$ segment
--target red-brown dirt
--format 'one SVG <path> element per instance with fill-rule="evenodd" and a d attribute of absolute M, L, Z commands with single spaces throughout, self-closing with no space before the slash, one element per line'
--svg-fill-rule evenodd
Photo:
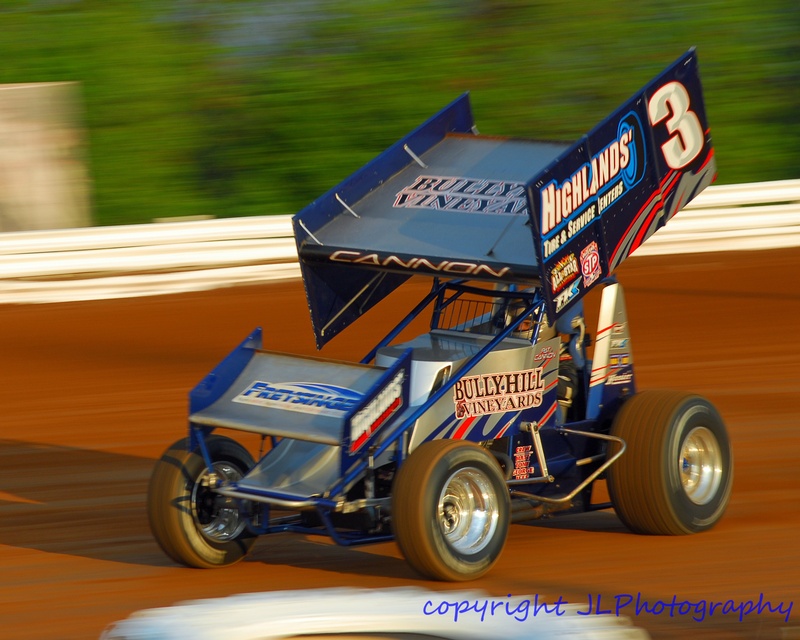
<path fill-rule="evenodd" d="M 619 594 L 636 594 L 653 601 L 757 601 L 760 594 L 775 605 L 795 605 L 787 622 L 784 614 L 713 615 L 698 623 L 687 616 L 633 614 L 633 622 L 658 638 L 800 638 L 800 441 L 797 418 L 800 401 L 800 250 L 631 258 L 617 273 L 626 293 L 639 388 L 679 388 L 700 393 L 714 402 L 727 422 L 736 455 L 735 487 L 726 517 L 710 532 L 688 537 L 649 537 L 630 534 L 611 511 L 512 525 L 507 548 L 492 573 L 470 585 L 434 584 L 417 578 L 393 543 L 345 549 L 323 540 L 285 534 L 261 538 L 246 561 L 225 569 L 205 571 L 177 567 L 162 554 L 149 532 L 145 510 L 146 485 L 155 460 L 167 446 L 184 435 L 188 390 L 257 325 L 264 326 L 265 348 L 294 353 L 315 352 L 301 282 L 147 298 L 63 304 L 0 306 L 2 425 L 0 433 L 0 638 L 97 638 L 105 626 L 138 610 L 194 598 L 222 596 L 242 592 L 334 586 L 382 587 L 416 585 L 439 590 L 476 588 L 495 596 L 532 594 L 582 603 L 601 594 L 606 607 Z M 326 348 L 321 355 L 357 360 L 428 285 L 414 281 Z"/>

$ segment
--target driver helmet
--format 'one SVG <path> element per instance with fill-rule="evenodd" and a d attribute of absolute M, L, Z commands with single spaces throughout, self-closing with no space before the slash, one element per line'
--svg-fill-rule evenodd
<path fill-rule="evenodd" d="M 532 339 L 536 323 L 533 316 L 533 312 L 529 312 L 526 316 L 512 333 L 511 335 L 517 338 Z M 526 306 L 522 300 L 514 300 L 509 303 L 506 313 L 506 326 L 508 326 L 519 318 L 526 311 Z"/>

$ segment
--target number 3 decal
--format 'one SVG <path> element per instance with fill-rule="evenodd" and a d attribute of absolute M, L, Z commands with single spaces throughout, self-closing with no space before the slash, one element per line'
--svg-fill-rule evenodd
<path fill-rule="evenodd" d="M 666 162 L 670 168 L 677 170 L 681 169 L 693 161 L 702 152 L 704 141 L 704 136 L 701 124 L 696 114 L 690 110 L 690 98 L 688 92 L 681 83 L 672 81 L 659 88 L 651 98 L 648 104 L 648 113 L 651 124 L 655 125 L 668 118 L 666 126 L 671 136 L 661 147 Z"/>

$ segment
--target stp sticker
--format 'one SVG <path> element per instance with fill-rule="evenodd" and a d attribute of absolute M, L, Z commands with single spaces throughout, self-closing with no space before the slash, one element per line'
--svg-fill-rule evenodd
<path fill-rule="evenodd" d="M 600 262 L 599 250 L 596 242 L 593 241 L 583 249 L 580 255 L 581 271 L 583 278 L 584 288 L 587 288 L 593 283 L 602 275 L 602 268 Z"/>

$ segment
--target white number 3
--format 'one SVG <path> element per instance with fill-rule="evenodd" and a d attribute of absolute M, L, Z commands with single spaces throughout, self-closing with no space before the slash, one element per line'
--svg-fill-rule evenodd
<path fill-rule="evenodd" d="M 669 167 L 676 170 L 681 169 L 693 161 L 703 149 L 704 135 L 700 121 L 696 114 L 690 110 L 690 100 L 688 92 L 681 83 L 673 81 L 666 84 L 658 89 L 651 98 L 648 104 L 648 113 L 651 124 L 655 125 L 668 118 L 666 126 L 671 136 L 661 147 L 665 160 Z"/>

